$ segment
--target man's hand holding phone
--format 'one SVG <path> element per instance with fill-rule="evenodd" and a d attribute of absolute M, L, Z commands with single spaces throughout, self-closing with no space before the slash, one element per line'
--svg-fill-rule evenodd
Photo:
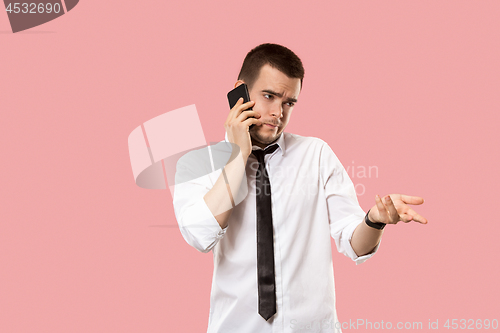
<path fill-rule="evenodd" d="M 236 144 L 239 146 L 242 152 L 242 155 L 246 160 L 252 151 L 252 145 L 249 130 L 249 126 L 256 124 L 260 125 L 261 121 L 257 118 L 261 117 L 259 113 L 250 109 L 256 103 L 253 101 L 243 103 L 244 99 L 242 96 L 231 109 L 224 125 L 227 133 L 229 142 Z"/>
<path fill-rule="evenodd" d="M 251 138 L 249 131 L 249 126 L 262 123 L 259 119 L 261 115 L 250 109 L 254 105 L 253 101 L 244 102 L 244 97 L 237 96 L 231 100 L 236 102 L 232 106 L 224 125 L 230 143 L 238 145 L 240 149 L 242 158 L 238 157 L 239 151 L 233 150 L 231 161 L 222 170 L 221 174 L 215 183 L 212 189 L 205 194 L 204 198 L 205 202 L 221 227 L 226 229 L 233 207 L 236 205 L 245 197 L 248 191 L 247 187 L 245 173 L 246 163 L 252 150 Z M 232 93 L 230 97 L 235 97 Z M 243 183 L 245 187 L 241 187 Z"/>

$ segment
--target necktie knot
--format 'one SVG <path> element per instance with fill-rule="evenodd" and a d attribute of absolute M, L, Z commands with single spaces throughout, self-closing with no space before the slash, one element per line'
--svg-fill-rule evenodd
<path fill-rule="evenodd" d="M 272 153 L 279 147 L 278 144 L 274 144 L 274 145 L 268 147 L 264 150 L 253 150 L 252 152 L 259 162 L 259 163 L 264 164 L 264 155 Z"/>

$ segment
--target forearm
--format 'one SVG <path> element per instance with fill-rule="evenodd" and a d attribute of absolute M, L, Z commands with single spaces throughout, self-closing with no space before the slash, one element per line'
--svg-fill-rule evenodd
<path fill-rule="evenodd" d="M 380 241 L 384 230 L 379 230 L 371 227 L 366 224 L 363 219 L 363 222 L 357 226 L 353 233 L 351 240 L 351 245 L 356 255 L 360 256 L 365 255 L 373 251 Z"/>
<path fill-rule="evenodd" d="M 205 194 L 204 198 L 205 202 L 219 224 L 223 228 L 227 227 L 227 222 L 232 212 L 232 210 L 235 204 L 235 197 L 237 197 L 239 192 L 243 190 L 241 187 L 243 181 L 247 181 L 244 179 L 245 171 L 245 167 L 248 157 L 249 156 L 243 156 L 239 150 L 239 154 L 229 163 L 225 166 L 221 174 L 210 191 Z"/>

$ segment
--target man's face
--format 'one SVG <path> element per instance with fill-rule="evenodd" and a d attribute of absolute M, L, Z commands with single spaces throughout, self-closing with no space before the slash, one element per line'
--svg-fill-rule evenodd
<path fill-rule="evenodd" d="M 294 106 L 297 101 L 301 86 L 300 78 L 290 78 L 278 70 L 266 64 L 261 68 L 260 73 L 249 92 L 251 100 L 256 102 L 252 109 L 261 115 L 262 124 L 254 126 L 250 131 L 252 143 L 262 148 L 277 140 L 279 136 L 283 131 L 288 123 Z"/>

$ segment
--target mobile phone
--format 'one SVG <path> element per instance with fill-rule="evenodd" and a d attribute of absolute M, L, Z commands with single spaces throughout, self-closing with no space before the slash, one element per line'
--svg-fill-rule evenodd
<path fill-rule="evenodd" d="M 243 97 L 243 103 L 249 102 L 250 100 L 248 89 L 246 84 L 243 83 L 229 92 L 227 95 L 229 103 L 230 109 L 232 109 L 239 99 L 239 98 Z M 253 124 L 248 128 L 250 129 L 255 125 Z M 252 108 L 250 108 L 246 110 L 252 110 Z"/>

